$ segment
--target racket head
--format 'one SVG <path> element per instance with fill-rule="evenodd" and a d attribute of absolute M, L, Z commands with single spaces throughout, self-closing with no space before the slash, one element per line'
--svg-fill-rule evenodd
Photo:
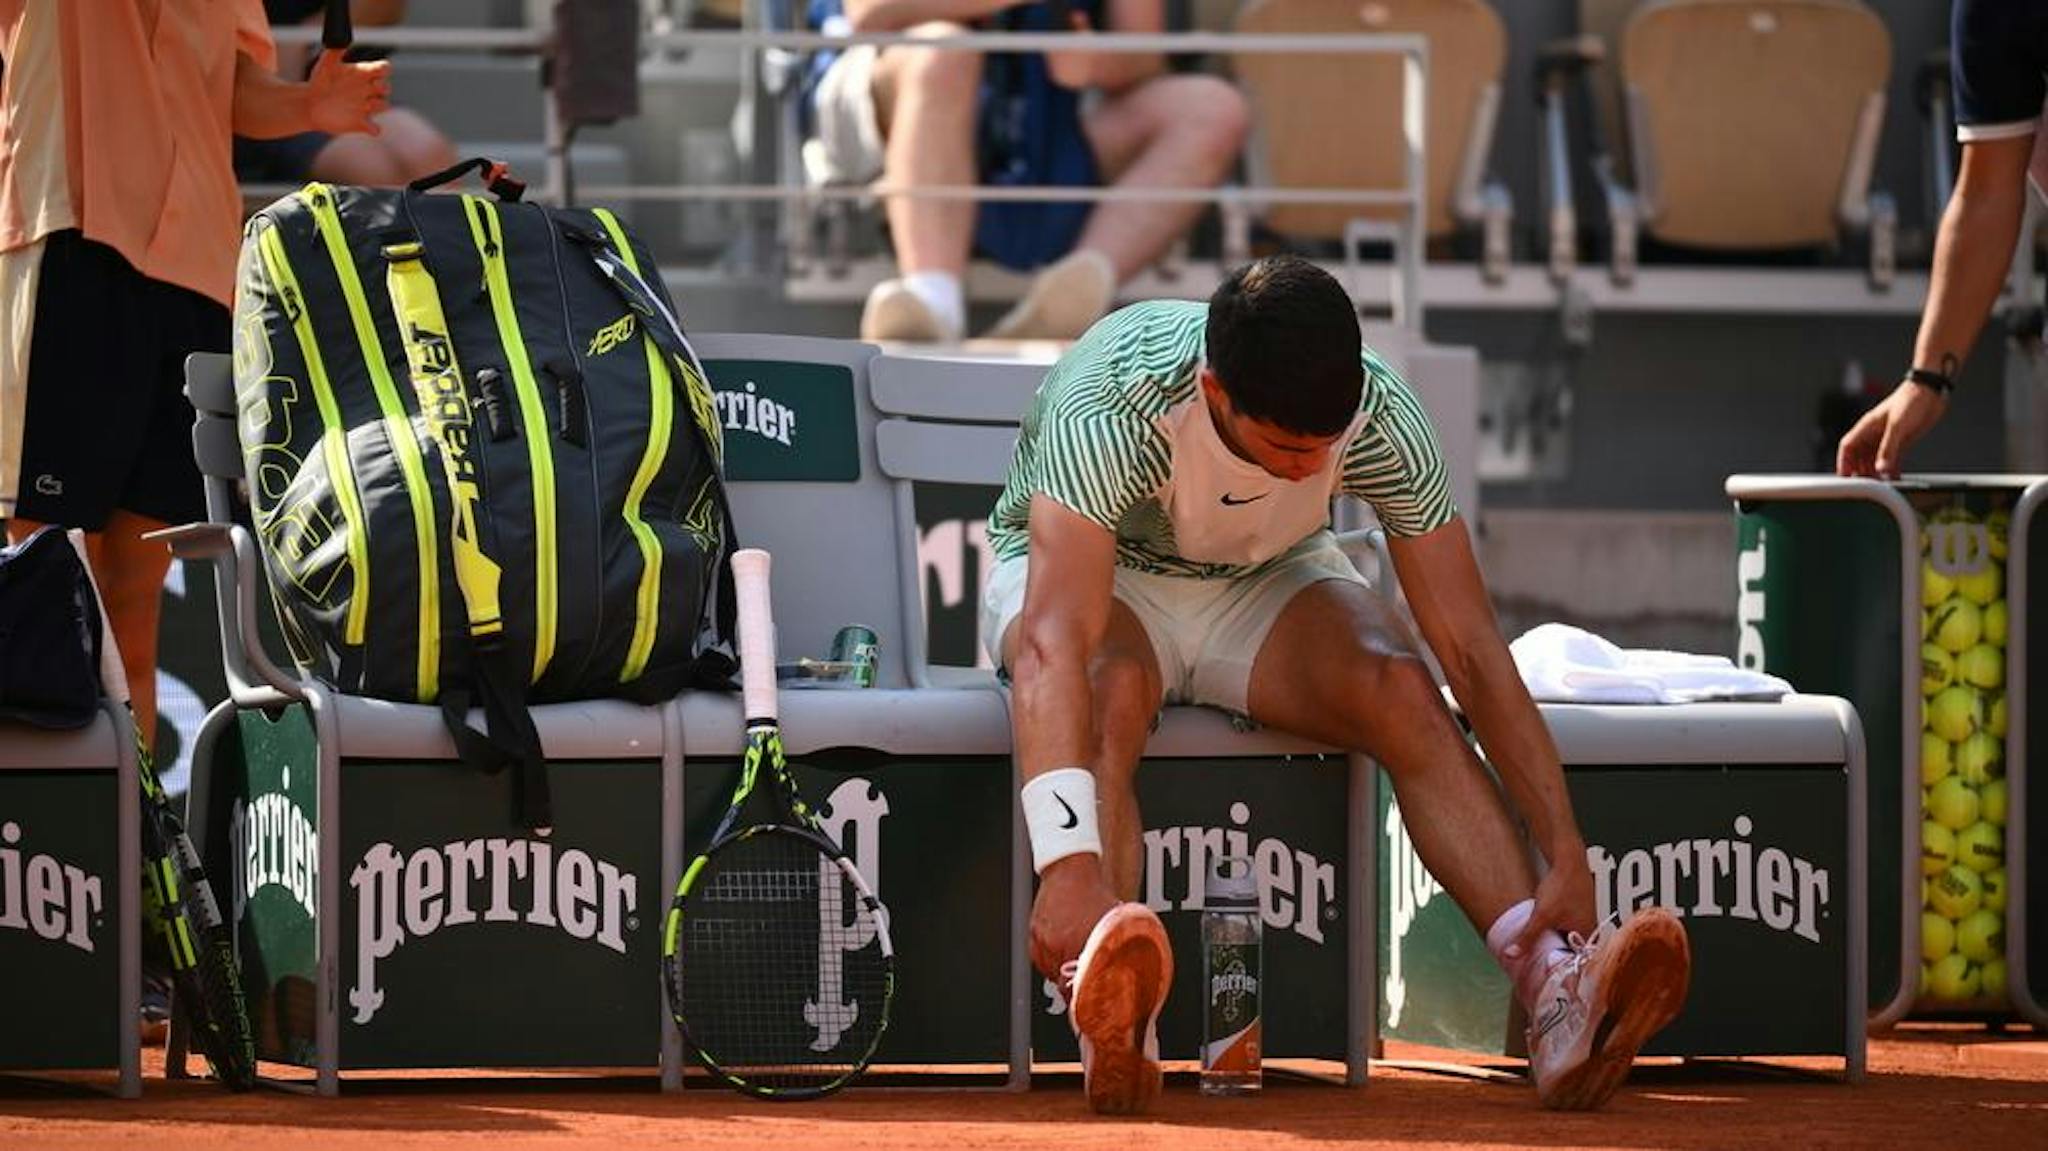
<path fill-rule="evenodd" d="M 894 987 L 894 959 L 886 912 L 854 866 L 828 838 L 812 830 L 780 824 L 753 824 L 722 839 L 691 864 L 671 906 L 664 932 L 663 972 L 670 1008 L 687 1046 L 707 1071 L 734 1088 L 766 1099 L 801 1099 L 830 1094 L 858 1076 L 872 1060 L 887 1026 Z"/>

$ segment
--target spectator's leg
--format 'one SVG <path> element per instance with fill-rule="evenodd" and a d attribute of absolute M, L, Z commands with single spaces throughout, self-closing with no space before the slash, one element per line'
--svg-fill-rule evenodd
<path fill-rule="evenodd" d="M 383 145 L 403 181 L 408 182 L 449 168 L 459 161 L 455 147 L 443 133 L 423 116 L 409 108 L 390 108 L 376 118 L 382 134 L 375 138 Z"/>
<path fill-rule="evenodd" d="M 1089 115 L 1084 125 L 1106 178 L 1117 187 L 1215 187 L 1233 170 L 1249 128 L 1249 110 L 1237 88 L 1218 78 L 1204 75 L 1176 75 L 1159 78 L 1104 102 Z M 1119 282 L 1129 279 L 1156 260 L 1189 229 L 1205 208 L 1198 203 L 1101 203 L 1092 215 L 1076 247 L 1103 253 L 1113 265 Z"/>
<path fill-rule="evenodd" d="M 877 115 L 885 140 L 884 181 L 904 186 L 971 185 L 977 181 L 974 146 L 982 60 L 978 53 L 896 47 L 881 53 L 872 83 Z M 976 210 L 972 202 L 891 198 L 885 207 L 903 279 L 878 286 L 863 318 L 863 337 L 879 339 L 955 339 L 964 327 L 964 299 L 959 282 L 969 256 Z M 956 24 L 930 23 L 912 29 L 913 34 L 940 35 L 962 31 Z"/>
<path fill-rule="evenodd" d="M 332 136 L 315 156 L 309 174 L 312 179 L 337 184 L 377 187 L 394 187 L 406 182 L 406 177 L 393 155 L 379 138 L 360 134 Z"/>

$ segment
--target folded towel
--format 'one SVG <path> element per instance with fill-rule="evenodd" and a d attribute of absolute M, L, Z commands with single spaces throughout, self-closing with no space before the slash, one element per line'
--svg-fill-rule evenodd
<path fill-rule="evenodd" d="M 1737 667 L 1727 658 L 1657 650 L 1625 650 L 1600 637 L 1568 625 L 1550 623 L 1534 627 L 1510 644 L 1510 651 L 1532 696 L 1539 701 L 1622 704 L 1670 704 L 1717 700 L 1776 700 L 1793 691 L 1790 683 L 1778 677 Z"/>

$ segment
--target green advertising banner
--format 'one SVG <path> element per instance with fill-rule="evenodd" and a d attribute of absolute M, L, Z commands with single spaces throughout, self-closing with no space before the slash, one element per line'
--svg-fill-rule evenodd
<path fill-rule="evenodd" d="M 713 387 L 716 407 L 723 424 L 726 475 L 730 481 L 857 481 L 861 474 L 851 369 L 839 365 L 747 360 L 707 360 L 703 365 Z"/>
<path fill-rule="evenodd" d="M 1355 871 L 1346 855 L 1347 764 L 1341 758 L 1273 757 L 1237 760 L 1150 760 L 1139 771 L 1139 798 L 1145 824 L 1141 899 L 1164 919 L 1175 957 L 1175 978 L 1159 1026 L 1160 1051 L 1166 1059 L 1193 1060 L 1200 1056 L 1204 1004 L 1200 931 L 1204 877 L 1215 859 L 1232 856 L 1252 858 L 1259 885 L 1262 924 L 1262 1045 L 1265 1056 L 1344 1059 L 1348 997 L 1346 900 Z M 1077 1062 L 1078 1052 L 1059 987 L 1034 975 L 1032 1048 L 1038 1062 Z"/>
<path fill-rule="evenodd" d="M 875 1063 L 998 1063 L 1008 1058 L 1012 773 L 1008 758 L 912 758 L 864 761 L 857 772 L 816 767 L 799 757 L 794 763 L 798 786 L 816 812 L 826 833 L 842 845 L 888 911 L 897 972 L 897 994 Z M 705 848 L 737 780 L 738 760 L 690 759 L 685 777 L 686 858 Z M 830 981 L 838 967 L 819 958 L 819 1002 L 838 994 Z"/>
<path fill-rule="evenodd" d="M 48 770 L 11 766 L 0 772 L 0 971 L 6 974 L 0 985 L 0 1068 L 49 1069 L 110 1067 L 118 1064 L 118 916 L 135 913 L 117 881 L 116 775 L 110 764 L 106 771 Z"/>
<path fill-rule="evenodd" d="M 1566 781 L 1585 837 L 1602 920 L 1655 904 L 1673 909 L 1685 924 L 1694 959 L 1691 993 L 1678 1019 L 1643 1049 L 1645 1054 L 1690 1055 L 1843 1054 L 1848 1021 L 1844 987 L 1851 945 L 1847 909 L 1847 778 L 1841 767 L 1677 765 L 1568 767 Z M 1383 775 L 1380 921 L 1383 1035 L 1413 1042 L 1498 1053 L 1522 1051 L 1521 1037 L 1513 1032 L 1508 983 L 1479 936 L 1417 857 Z"/>
<path fill-rule="evenodd" d="M 555 817 L 553 835 L 535 839 L 510 819 L 512 774 L 484 775 L 456 761 L 345 761 L 342 823 L 339 1000 L 342 1067 L 553 1066 L 652 1066 L 658 1062 L 663 1005 L 658 976 L 659 928 L 667 903 L 661 877 L 660 770 L 658 761 L 555 761 L 549 766 Z"/>
<path fill-rule="evenodd" d="M 1740 503 L 1737 514 L 1739 664 L 1784 678 L 1802 692 L 1842 696 L 1856 706 L 1864 732 L 1867 756 L 1869 1003 L 1874 1011 L 1892 1002 L 1913 972 L 1903 970 L 1897 944 L 1901 930 L 1901 779 L 1908 751 L 1900 746 L 1904 702 L 1899 525 L 1888 509 L 1872 501 L 1786 501 Z"/>

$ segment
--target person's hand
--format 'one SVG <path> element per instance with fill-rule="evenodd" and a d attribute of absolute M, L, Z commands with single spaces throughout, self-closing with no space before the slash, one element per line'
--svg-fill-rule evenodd
<path fill-rule="evenodd" d="M 1906 381 L 1866 414 L 1843 437 L 1838 447 L 1836 468 L 1838 475 L 1888 479 L 1898 479 L 1902 454 L 1937 422 L 1947 410 L 1948 398 L 1936 390 Z"/>
<path fill-rule="evenodd" d="M 1051 864 L 1042 874 L 1030 921 L 1030 958 L 1035 968 L 1046 978 L 1058 981 L 1062 964 L 1078 958 L 1098 921 L 1118 903 L 1104 873 L 1100 856 L 1088 853 L 1067 856 Z"/>
<path fill-rule="evenodd" d="M 333 135 L 358 133 L 376 136 L 381 131 L 373 118 L 389 106 L 389 62 L 349 63 L 337 52 L 323 50 L 307 82 L 307 113 L 313 129 Z"/>
<path fill-rule="evenodd" d="M 1574 932 L 1589 938 L 1595 925 L 1596 901 L 1592 878 L 1583 845 L 1558 850 L 1550 856 L 1551 866 L 1537 887 L 1534 908 L 1524 929 L 1508 946 L 1507 955 L 1512 958 L 1527 954 L 1545 930 L 1554 930 L 1562 937 Z"/>

